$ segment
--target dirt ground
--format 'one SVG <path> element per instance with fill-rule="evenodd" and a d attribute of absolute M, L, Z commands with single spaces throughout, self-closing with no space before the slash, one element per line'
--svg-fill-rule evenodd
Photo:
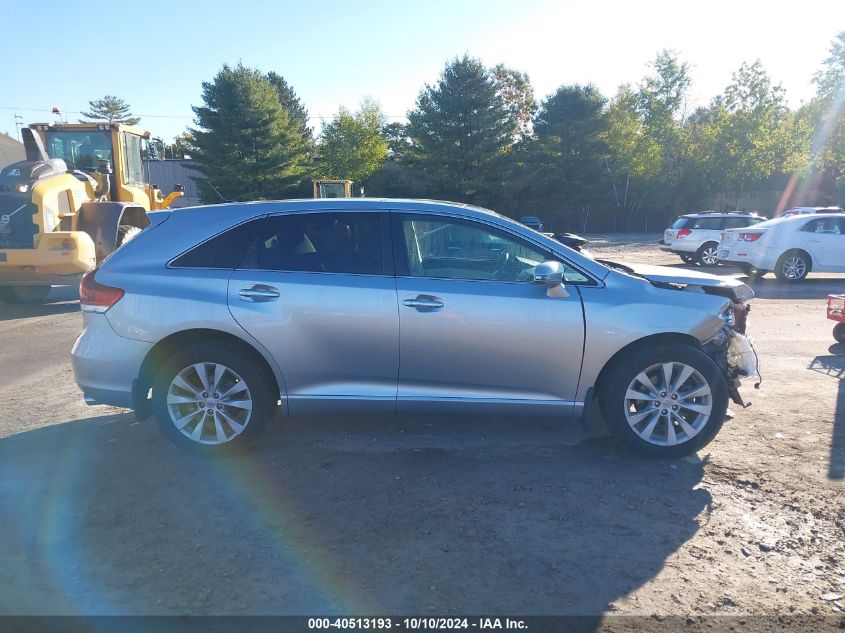
<path fill-rule="evenodd" d="M 150 420 L 139 424 L 125 410 L 85 406 L 72 378 L 68 353 L 82 322 L 71 291 L 56 291 L 54 302 L 35 308 L 0 306 L 0 614 L 541 614 L 710 615 L 728 614 L 837 615 L 845 612 L 845 345 L 835 345 L 824 312 L 824 296 L 845 290 L 844 275 L 813 275 L 803 284 L 787 285 L 770 278 L 756 281 L 750 332 L 760 352 L 763 387 L 699 456 L 675 461 L 647 461 L 621 453 L 609 438 L 587 434 L 576 425 L 523 419 L 407 418 L 304 418 L 272 424 L 259 448 L 243 459 L 212 463 L 191 458 L 170 445 Z M 679 260 L 656 249 L 656 235 L 595 237 L 591 250 L 605 258 L 675 264 Z"/>

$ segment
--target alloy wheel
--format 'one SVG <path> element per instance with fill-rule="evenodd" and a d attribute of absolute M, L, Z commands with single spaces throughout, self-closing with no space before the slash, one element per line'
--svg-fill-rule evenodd
<path fill-rule="evenodd" d="M 200 444 L 215 445 L 227 443 L 242 433 L 251 419 L 253 404 L 252 396 L 246 382 L 234 371 L 221 363 L 201 362 L 186 367 L 173 378 L 167 392 L 167 408 L 172 423 L 183 435 Z"/>
<path fill-rule="evenodd" d="M 782 265 L 782 272 L 787 279 L 801 279 L 806 275 L 807 269 L 806 263 L 802 257 L 795 255 L 785 258 Z"/>
<path fill-rule="evenodd" d="M 717 247 L 708 247 L 703 250 L 701 255 L 701 259 L 704 264 L 709 266 L 716 265 L 718 261 L 717 254 Z"/>
<path fill-rule="evenodd" d="M 629 426 L 640 438 L 649 443 L 661 446 L 673 446 L 686 443 L 701 432 L 710 419 L 713 408 L 713 396 L 711 388 L 704 376 L 693 367 L 680 362 L 666 362 L 653 365 L 638 374 L 630 383 L 625 394 L 625 413 Z"/>

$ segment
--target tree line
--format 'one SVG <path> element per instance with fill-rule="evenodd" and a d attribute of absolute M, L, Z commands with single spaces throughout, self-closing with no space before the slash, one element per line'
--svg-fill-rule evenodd
<path fill-rule="evenodd" d="M 770 215 L 796 204 L 844 204 L 845 193 L 845 31 L 832 41 L 828 57 L 813 76 L 815 97 L 794 110 L 788 107 L 784 89 L 773 81 L 760 61 L 741 64 L 722 93 L 703 106 L 689 108 L 692 68 L 671 50 L 660 51 L 639 82 L 620 85 L 614 96 L 605 96 L 593 85 L 564 85 L 539 101 L 526 74 L 501 64 L 490 68 L 468 55 L 448 61 L 436 83 L 423 87 L 405 122 L 388 122 L 377 102 L 366 98 L 355 113 L 342 108 L 316 137 L 305 107 L 281 74 L 225 64 L 212 80 L 202 83 L 202 105 L 194 106 L 195 126 L 179 138 L 182 154 L 189 153 L 200 175 L 197 181 L 205 201 L 287 198 L 308 195 L 312 177 L 351 179 L 370 196 L 431 197 L 482 205 L 510 215 L 541 214 L 556 230 L 586 230 L 591 226 L 637 227 L 643 215 L 667 215 L 704 210 L 755 210 Z"/>

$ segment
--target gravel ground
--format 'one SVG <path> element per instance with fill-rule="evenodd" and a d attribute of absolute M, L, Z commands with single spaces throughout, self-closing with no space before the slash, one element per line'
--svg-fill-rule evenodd
<path fill-rule="evenodd" d="M 125 410 L 85 406 L 73 382 L 67 353 L 81 326 L 78 304 L 68 290 L 57 291 L 53 302 L 37 308 L 0 306 L 0 614 L 485 614 L 678 615 L 770 614 L 807 616 L 845 614 L 845 524 L 845 346 L 834 344 L 822 301 L 828 292 L 845 292 L 845 275 L 812 276 L 805 284 L 789 286 L 770 278 L 756 281 L 751 330 L 762 358 L 763 388 L 700 455 L 677 461 L 647 461 L 622 454 L 608 437 L 586 435 L 578 426 L 524 419 L 418 418 L 304 418 L 271 425 L 260 447 L 243 460 L 200 462 L 170 446 L 151 421 L 137 423 Z M 674 264 L 679 260 L 658 250 L 657 235 L 595 236 L 591 249 L 601 257 Z"/>

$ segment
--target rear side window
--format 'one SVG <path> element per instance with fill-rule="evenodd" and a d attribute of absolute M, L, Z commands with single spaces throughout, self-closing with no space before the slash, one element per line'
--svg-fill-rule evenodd
<path fill-rule="evenodd" d="M 712 218 L 709 217 L 705 218 L 697 218 L 689 228 L 707 230 L 717 230 L 721 228 L 722 222 L 722 218 Z"/>
<path fill-rule="evenodd" d="M 672 224 L 671 229 L 677 229 L 684 228 L 691 218 L 681 216 Z"/>
<path fill-rule="evenodd" d="M 266 222 L 266 217 L 260 217 L 246 222 L 229 229 L 201 243 L 178 257 L 171 262 L 171 267 L 190 268 L 235 269 L 260 227 Z"/>
<path fill-rule="evenodd" d="M 329 213 L 302 213 L 271 216 L 249 249 L 240 268 L 297 272 L 318 272 L 356 274 L 385 274 L 386 251 L 385 232 L 385 221 L 383 214 L 374 212 L 349 213 L 345 212 Z"/>
<path fill-rule="evenodd" d="M 724 229 L 729 229 L 742 228 L 750 226 L 759 222 L 761 220 L 757 219 L 748 217 L 731 217 L 725 219 Z"/>

